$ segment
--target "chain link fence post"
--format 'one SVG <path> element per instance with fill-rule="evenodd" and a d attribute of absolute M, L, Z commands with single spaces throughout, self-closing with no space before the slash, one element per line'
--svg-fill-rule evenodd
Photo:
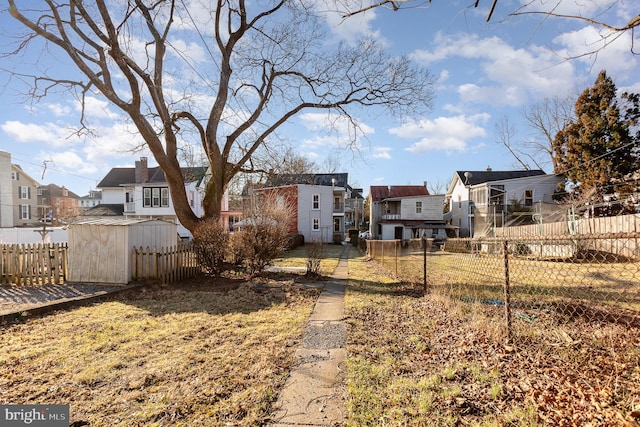
<path fill-rule="evenodd" d="M 425 294 L 427 290 L 427 263 L 426 259 L 427 249 L 427 241 L 425 236 L 423 235 L 422 241 L 423 255 L 423 286 Z"/>
<path fill-rule="evenodd" d="M 504 283 L 504 300 L 506 323 L 506 345 L 510 344 L 512 339 L 511 297 L 510 285 L 509 268 L 508 244 L 508 240 L 504 238 L 503 243 L 504 269 L 505 282 Z"/>

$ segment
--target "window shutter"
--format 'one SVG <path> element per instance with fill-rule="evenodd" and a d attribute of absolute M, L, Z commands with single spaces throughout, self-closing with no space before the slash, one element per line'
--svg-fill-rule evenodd
<path fill-rule="evenodd" d="M 30 187 L 27 187 L 27 198 L 30 199 L 31 199 L 31 196 Z"/>
<path fill-rule="evenodd" d="M 28 218 L 26 219 L 31 219 L 31 205 L 28 205 Z"/>

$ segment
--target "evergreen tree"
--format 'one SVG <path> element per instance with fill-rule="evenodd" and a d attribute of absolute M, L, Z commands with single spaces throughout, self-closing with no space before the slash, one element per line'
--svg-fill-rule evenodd
<path fill-rule="evenodd" d="M 576 120 L 566 125 L 556 134 L 553 144 L 555 173 L 563 174 L 576 185 L 577 190 L 583 193 L 591 189 L 596 189 L 599 194 L 613 193 L 638 167 L 638 151 L 637 146 L 639 141 L 637 129 L 638 94 L 625 94 L 619 99 L 616 95 L 616 87 L 611 78 L 607 76 L 605 71 L 600 71 L 593 87 L 585 89 L 576 102 L 575 106 Z M 625 104 L 621 110 L 620 105 L 623 100 Z"/>

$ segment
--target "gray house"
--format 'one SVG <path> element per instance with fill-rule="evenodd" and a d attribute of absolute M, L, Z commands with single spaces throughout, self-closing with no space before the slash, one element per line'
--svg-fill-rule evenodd
<path fill-rule="evenodd" d="M 519 214 L 534 214 L 551 205 L 555 206 L 552 196 L 562 186 L 564 178 L 536 170 L 493 171 L 490 167 L 483 171 L 456 171 L 449 185 L 446 195 L 449 211 L 445 216 L 449 223 L 460 228 L 460 237 L 472 237 L 487 236 L 491 234 L 495 227 L 507 226 L 515 217 L 508 207 L 521 206 Z"/>

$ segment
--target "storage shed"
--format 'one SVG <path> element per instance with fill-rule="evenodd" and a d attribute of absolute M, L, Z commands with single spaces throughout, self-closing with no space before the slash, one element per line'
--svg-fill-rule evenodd
<path fill-rule="evenodd" d="M 132 248 L 137 247 L 154 247 L 158 248 L 176 246 L 178 238 L 176 224 L 160 220 L 146 219 L 132 219 L 124 217 L 110 217 L 79 220 L 69 225 L 68 246 L 68 282 L 128 284 L 132 277 Z"/>

